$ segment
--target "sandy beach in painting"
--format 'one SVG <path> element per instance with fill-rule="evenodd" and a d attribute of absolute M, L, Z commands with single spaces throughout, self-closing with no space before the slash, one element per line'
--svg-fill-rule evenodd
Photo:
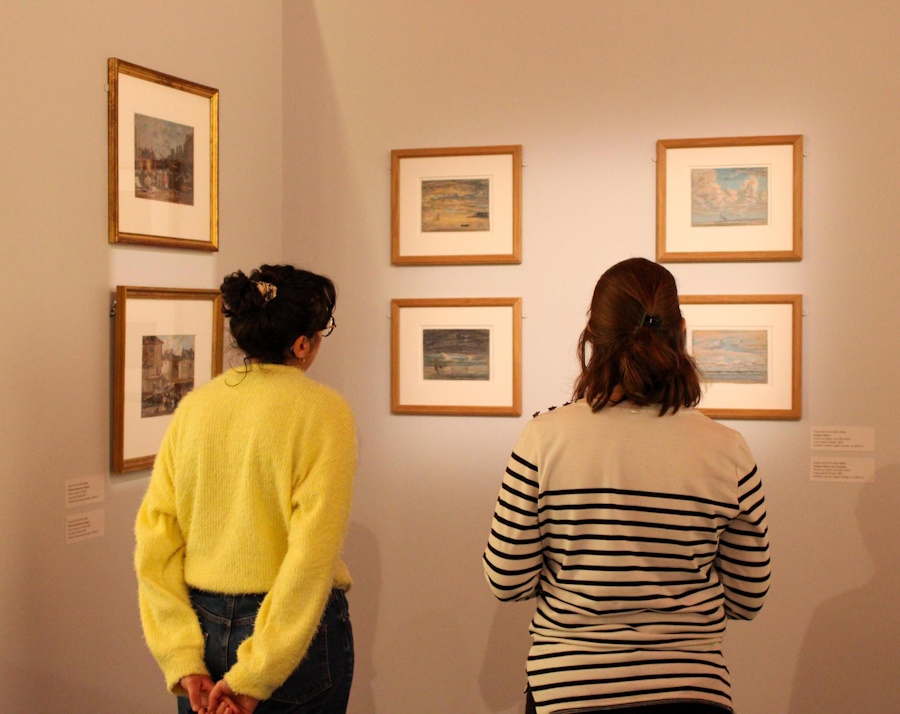
<path fill-rule="evenodd" d="M 768 336 L 766 330 L 694 330 L 691 334 L 692 355 L 705 381 L 715 383 L 762 384 L 768 383 Z"/>
<path fill-rule="evenodd" d="M 490 379 L 490 330 L 486 329 L 427 329 L 423 330 L 423 380 L 474 380 L 485 381 Z"/>
<path fill-rule="evenodd" d="M 475 178 L 471 179 L 443 179 L 422 181 L 422 205 L 421 228 L 422 232 L 465 232 L 490 230 L 490 180 L 486 178 Z"/>

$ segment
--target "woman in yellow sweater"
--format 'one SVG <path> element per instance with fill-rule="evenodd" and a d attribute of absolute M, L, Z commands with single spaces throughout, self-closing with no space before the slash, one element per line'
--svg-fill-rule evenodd
<path fill-rule="evenodd" d="M 244 368 L 231 369 L 183 398 L 164 437 L 136 523 L 136 564 L 141 617 L 147 643 L 163 671 L 169 690 L 178 695 L 179 713 L 227 714 L 345 713 L 354 664 L 352 633 L 345 594 L 352 581 L 340 554 L 348 523 L 356 458 L 355 424 L 344 398 L 306 376 L 325 337 L 334 329 L 335 288 L 330 279 L 290 266 L 262 266 L 248 276 L 239 271 L 226 277 L 221 287 L 232 336 L 246 355 Z"/>

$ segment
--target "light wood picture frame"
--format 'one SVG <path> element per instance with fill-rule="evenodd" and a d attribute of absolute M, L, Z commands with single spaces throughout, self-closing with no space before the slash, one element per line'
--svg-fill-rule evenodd
<path fill-rule="evenodd" d="M 391 155 L 391 199 L 392 265 L 515 264 L 522 262 L 522 145 L 392 150 Z"/>
<path fill-rule="evenodd" d="M 802 295 L 689 295 L 680 297 L 681 310 L 685 321 L 687 351 L 693 356 L 701 374 L 703 395 L 698 408 L 713 419 L 756 419 L 789 420 L 802 418 Z"/>
<path fill-rule="evenodd" d="M 803 209 L 803 135 L 772 136 L 658 140 L 657 145 L 657 235 L 656 256 L 658 262 L 796 261 L 802 259 Z"/>
<path fill-rule="evenodd" d="M 124 473 L 151 468 L 162 438 L 177 404 L 184 395 L 222 372 L 224 323 L 221 294 L 218 290 L 119 286 L 116 290 L 115 315 L 112 461 L 113 473 Z"/>
<path fill-rule="evenodd" d="M 520 416 L 522 411 L 522 298 L 444 298 L 440 299 L 398 299 L 391 302 L 391 412 L 395 414 L 494 416 Z"/>
<path fill-rule="evenodd" d="M 114 58 L 108 58 L 108 230 L 110 243 L 124 243 L 209 251 L 218 251 L 218 90 Z"/>

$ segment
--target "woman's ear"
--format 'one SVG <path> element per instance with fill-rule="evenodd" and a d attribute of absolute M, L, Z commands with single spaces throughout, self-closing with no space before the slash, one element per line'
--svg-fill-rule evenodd
<path fill-rule="evenodd" d="M 294 358 L 301 362 L 303 362 L 309 354 L 312 348 L 311 341 L 304 335 L 300 335 L 295 341 L 292 346 L 291 351 Z"/>

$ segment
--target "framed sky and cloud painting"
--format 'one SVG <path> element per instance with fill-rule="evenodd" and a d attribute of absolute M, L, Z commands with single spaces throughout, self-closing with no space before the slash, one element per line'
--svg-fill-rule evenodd
<path fill-rule="evenodd" d="M 687 348 L 697 364 L 703 382 L 703 395 L 699 408 L 707 415 L 716 418 L 749 419 L 798 419 L 802 417 L 801 339 L 802 295 L 758 295 L 736 296 L 680 296 L 681 310 L 685 319 Z"/>
<path fill-rule="evenodd" d="M 803 152 L 801 135 L 701 139 L 661 140 L 657 142 L 657 261 L 664 262 L 771 261 L 802 259 L 802 174 Z"/>
<path fill-rule="evenodd" d="M 521 184 L 522 146 L 502 146 L 396 150 L 391 151 L 392 181 L 391 199 L 392 229 L 392 263 L 396 265 L 419 265 L 520 263 L 522 252 L 521 223 Z"/>
<path fill-rule="evenodd" d="M 521 416 L 521 334 L 522 298 L 469 298 L 465 299 L 444 299 L 392 300 L 391 412 L 397 414 L 490 415 Z"/>

